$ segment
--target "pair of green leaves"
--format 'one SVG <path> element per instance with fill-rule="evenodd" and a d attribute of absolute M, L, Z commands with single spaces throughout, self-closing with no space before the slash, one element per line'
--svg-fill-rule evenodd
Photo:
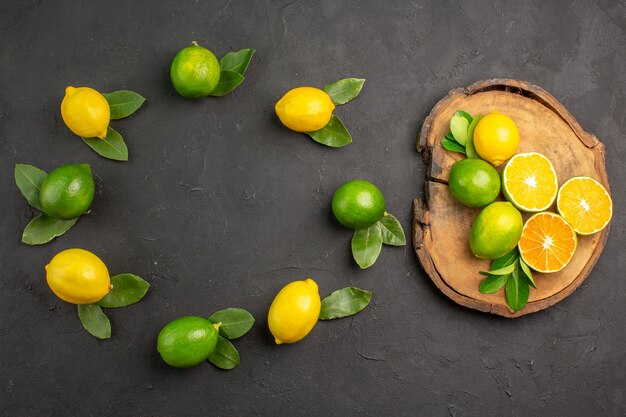
<path fill-rule="evenodd" d="M 214 324 L 220 324 L 217 344 L 215 349 L 209 356 L 207 360 L 220 369 L 229 370 L 234 368 L 240 364 L 240 355 L 234 346 L 229 340 L 235 339 L 240 337 L 247 333 L 251 328 L 255 321 L 252 315 L 244 309 L 238 308 L 227 308 L 214 313 L 207 319 Z"/>
<path fill-rule="evenodd" d="M 93 150 L 101 156 L 108 159 L 119 161 L 128 161 L 128 148 L 122 137 L 119 133 L 109 126 L 107 132 L 105 139 L 95 138 L 82 138 L 83 141 Z M 138 110 L 145 101 L 145 98 L 135 92 L 126 90 L 122 90 L 109 93 L 102 93 L 109 105 L 111 113 L 111 120 L 118 120 L 129 116 Z"/>
<path fill-rule="evenodd" d="M 450 130 L 445 135 L 441 143 L 444 148 L 449 151 L 465 154 L 468 158 L 472 158 L 476 159 L 480 158 L 474 147 L 473 134 L 476 126 L 483 117 L 483 115 L 478 115 L 474 118 L 469 114 L 462 110 L 457 110 L 451 119 L 450 124 Z"/>
<path fill-rule="evenodd" d="M 245 79 L 244 75 L 249 65 L 251 59 L 255 51 L 254 49 L 243 49 L 235 52 L 229 52 L 219 59 L 220 71 L 220 77 L 217 85 L 209 95 L 217 97 L 223 96 L 229 93 L 239 86 Z"/>
<path fill-rule="evenodd" d="M 348 287 L 335 291 L 321 301 L 321 307 L 319 320 L 329 320 L 347 317 L 356 314 L 365 308 L 369 303 L 371 299 L 371 292 L 354 287 Z"/>
<path fill-rule="evenodd" d="M 78 316 L 84 328 L 93 336 L 100 339 L 108 339 L 111 335 L 111 325 L 109 320 L 101 308 L 117 308 L 131 305 L 141 300 L 148 291 L 150 284 L 141 278 L 135 275 L 126 273 L 114 276 L 111 279 L 112 289 L 108 294 L 96 303 L 85 305 L 78 305 Z"/>
<path fill-rule="evenodd" d="M 345 127 L 342 121 L 337 116 L 332 115 L 328 124 L 321 129 L 306 134 L 319 143 L 331 147 L 342 147 L 352 142 L 352 136 Z M 346 78 L 327 85 L 323 90 L 328 94 L 335 105 L 342 105 L 356 98 L 362 89 L 365 79 L 351 78 Z"/>
<path fill-rule="evenodd" d="M 356 230 L 352 238 L 351 245 L 353 257 L 356 262 L 362 269 L 366 269 L 374 264 L 380 254 L 383 244 L 393 246 L 404 246 L 406 243 L 405 235 L 402 227 L 398 220 L 391 214 L 385 213 L 381 219 L 370 227 Z"/>
<path fill-rule="evenodd" d="M 530 287 L 537 288 L 531 270 L 521 257 L 517 247 L 505 255 L 494 260 L 488 272 L 479 272 L 487 277 L 480 283 L 479 290 L 481 293 L 488 294 L 494 293 L 505 287 L 505 298 L 507 303 L 512 310 L 517 311 L 521 310 L 528 302 Z"/>
<path fill-rule="evenodd" d="M 22 242 L 29 245 L 38 245 L 47 243 L 57 237 L 62 235 L 75 225 L 79 218 L 64 220 L 55 219 L 44 213 L 42 213 L 31 220 L 24 230 L 22 237 Z M 15 181 L 18 188 L 31 207 L 43 212 L 39 199 L 41 187 L 47 176 L 46 172 L 34 166 L 23 164 L 16 164 L 14 172 Z"/>

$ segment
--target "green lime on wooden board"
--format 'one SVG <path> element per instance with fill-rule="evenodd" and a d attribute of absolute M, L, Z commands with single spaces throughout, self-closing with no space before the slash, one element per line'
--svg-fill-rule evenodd
<path fill-rule="evenodd" d="M 222 96 L 232 91 L 244 81 L 244 75 L 254 52 L 254 49 L 243 49 L 239 51 L 228 53 L 218 60 L 214 54 L 208 49 L 199 45 L 194 41 L 191 45 L 180 50 L 175 56 L 170 67 L 170 77 L 174 88 L 181 97 L 192 99 L 197 99 L 209 96 Z"/>
<path fill-rule="evenodd" d="M 383 244 L 393 246 L 403 246 L 407 243 L 402 226 L 397 219 L 386 211 L 387 206 L 382 192 L 373 184 L 364 180 L 357 179 L 348 181 L 340 186 L 334 194 L 331 205 L 333 213 L 338 222 L 344 226 L 354 230 L 351 246 L 353 257 L 356 263 L 363 269 L 367 268 L 373 265 L 380 254 Z"/>
<path fill-rule="evenodd" d="M 523 222 L 521 214 L 510 202 L 494 202 L 484 208 L 477 216 L 472 224 L 470 231 L 470 247 L 475 256 L 485 259 L 495 259 L 505 255 L 513 249 L 518 243 L 522 233 Z"/>
<path fill-rule="evenodd" d="M 76 224 L 78 218 L 89 210 L 95 193 L 95 186 L 90 166 L 86 164 L 71 164 L 61 165 L 49 173 L 30 165 L 16 164 L 14 172 L 16 185 L 30 206 L 43 213 L 30 220 L 23 233 L 22 242 L 31 245 L 44 244 L 63 234 Z"/>
<path fill-rule="evenodd" d="M 448 183 L 452 194 L 459 202 L 468 207 L 482 207 L 493 202 L 499 196 L 501 183 L 499 175 L 495 168 L 485 161 L 478 159 L 463 159 L 454 163 L 450 170 Z"/>

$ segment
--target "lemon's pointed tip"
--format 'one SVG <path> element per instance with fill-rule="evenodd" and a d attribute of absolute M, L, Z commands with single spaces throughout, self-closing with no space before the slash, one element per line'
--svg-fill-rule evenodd
<path fill-rule="evenodd" d="M 100 139 L 105 139 L 107 135 L 107 129 L 106 129 L 98 135 L 96 136 Z"/>
<path fill-rule="evenodd" d="M 77 90 L 78 89 L 72 86 L 67 86 L 65 90 L 65 95 L 68 96 L 74 94 Z"/>
<path fill-rule="evenodd" d="M 280 345 L 284 343 L 281 339 L 277 338 L 275 338 L 275 343 L 278 345 Z"/>

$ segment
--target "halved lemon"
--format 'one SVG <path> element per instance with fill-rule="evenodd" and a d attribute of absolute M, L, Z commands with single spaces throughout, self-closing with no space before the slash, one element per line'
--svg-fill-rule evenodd
<path fill-rule="evenodd" d="M 585 235 L 593 234 L 602 230 L 609 224 L 612 216 L 612 200 L 607 190 L 596 179 L 581 176 L 572 178 L 563 184 L 558 192 L 557 203 L 557 210 L 571 225 L 578 234 Z"/>
<path fill-rule="evenodd" d="M 560 215 L 550 212 L 541 212 L 530 217 L 524 225 L 518 247 L 523 261 L 534 270 L 543 273 L 557 272 L 565 267 L 572 259 L 577 247 L 577 235 L 571 225 Z"/>
<path fill-rule="evenodd" d="M 556 173 L 550 161 L 544 155 L 534 152 L 528 153 L 521 153 L 514 156 L 507 162 L 502 172 L 502 187 L 504 195 L 515 207 L 522 211 L 529 212 L 538 212 L 548 209 L 553 203 L 557 195 L 558 189 L 558 183 Z"/>

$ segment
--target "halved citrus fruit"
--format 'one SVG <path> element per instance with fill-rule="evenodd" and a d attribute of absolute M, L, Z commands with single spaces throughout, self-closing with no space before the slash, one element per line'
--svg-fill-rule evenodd
<path fill-rule="evenodd" d="M 612 215 L 612 201 L 608 192 L 599 182 L 592 178 L 588 177 L 573 177 L 562 185 L 558 193 L 557 202 L 557 210 L 572 226 L 576 232 L 582 235 L 588 235 L 601 231 L 607 226 L 611 219 Z"/>
<path fill-rule="evenodd" d="M 524 225 L 518 247 L 523 261 L 530 267 L 536 271 L 545 273 L 556 272 L 564 268 L 571 260 L 577 248 L 577 235 L 571 225 L 560 215 L 550 212 L 541 212 L 530 217 Z"/>
<path fill-rule="evenodd" d="M 514 206 L 520 210 L 528 212 L 538 212 L 548 209 L 553 203 L 557 195 L 558 189 L 558 183 L 556 173 L 550 161 L 544 155 L 534 152 L 528 153 L 521 153 L 514 156 L 507 162 L 502 172 L 502 188 L 505 196 Z"/>

